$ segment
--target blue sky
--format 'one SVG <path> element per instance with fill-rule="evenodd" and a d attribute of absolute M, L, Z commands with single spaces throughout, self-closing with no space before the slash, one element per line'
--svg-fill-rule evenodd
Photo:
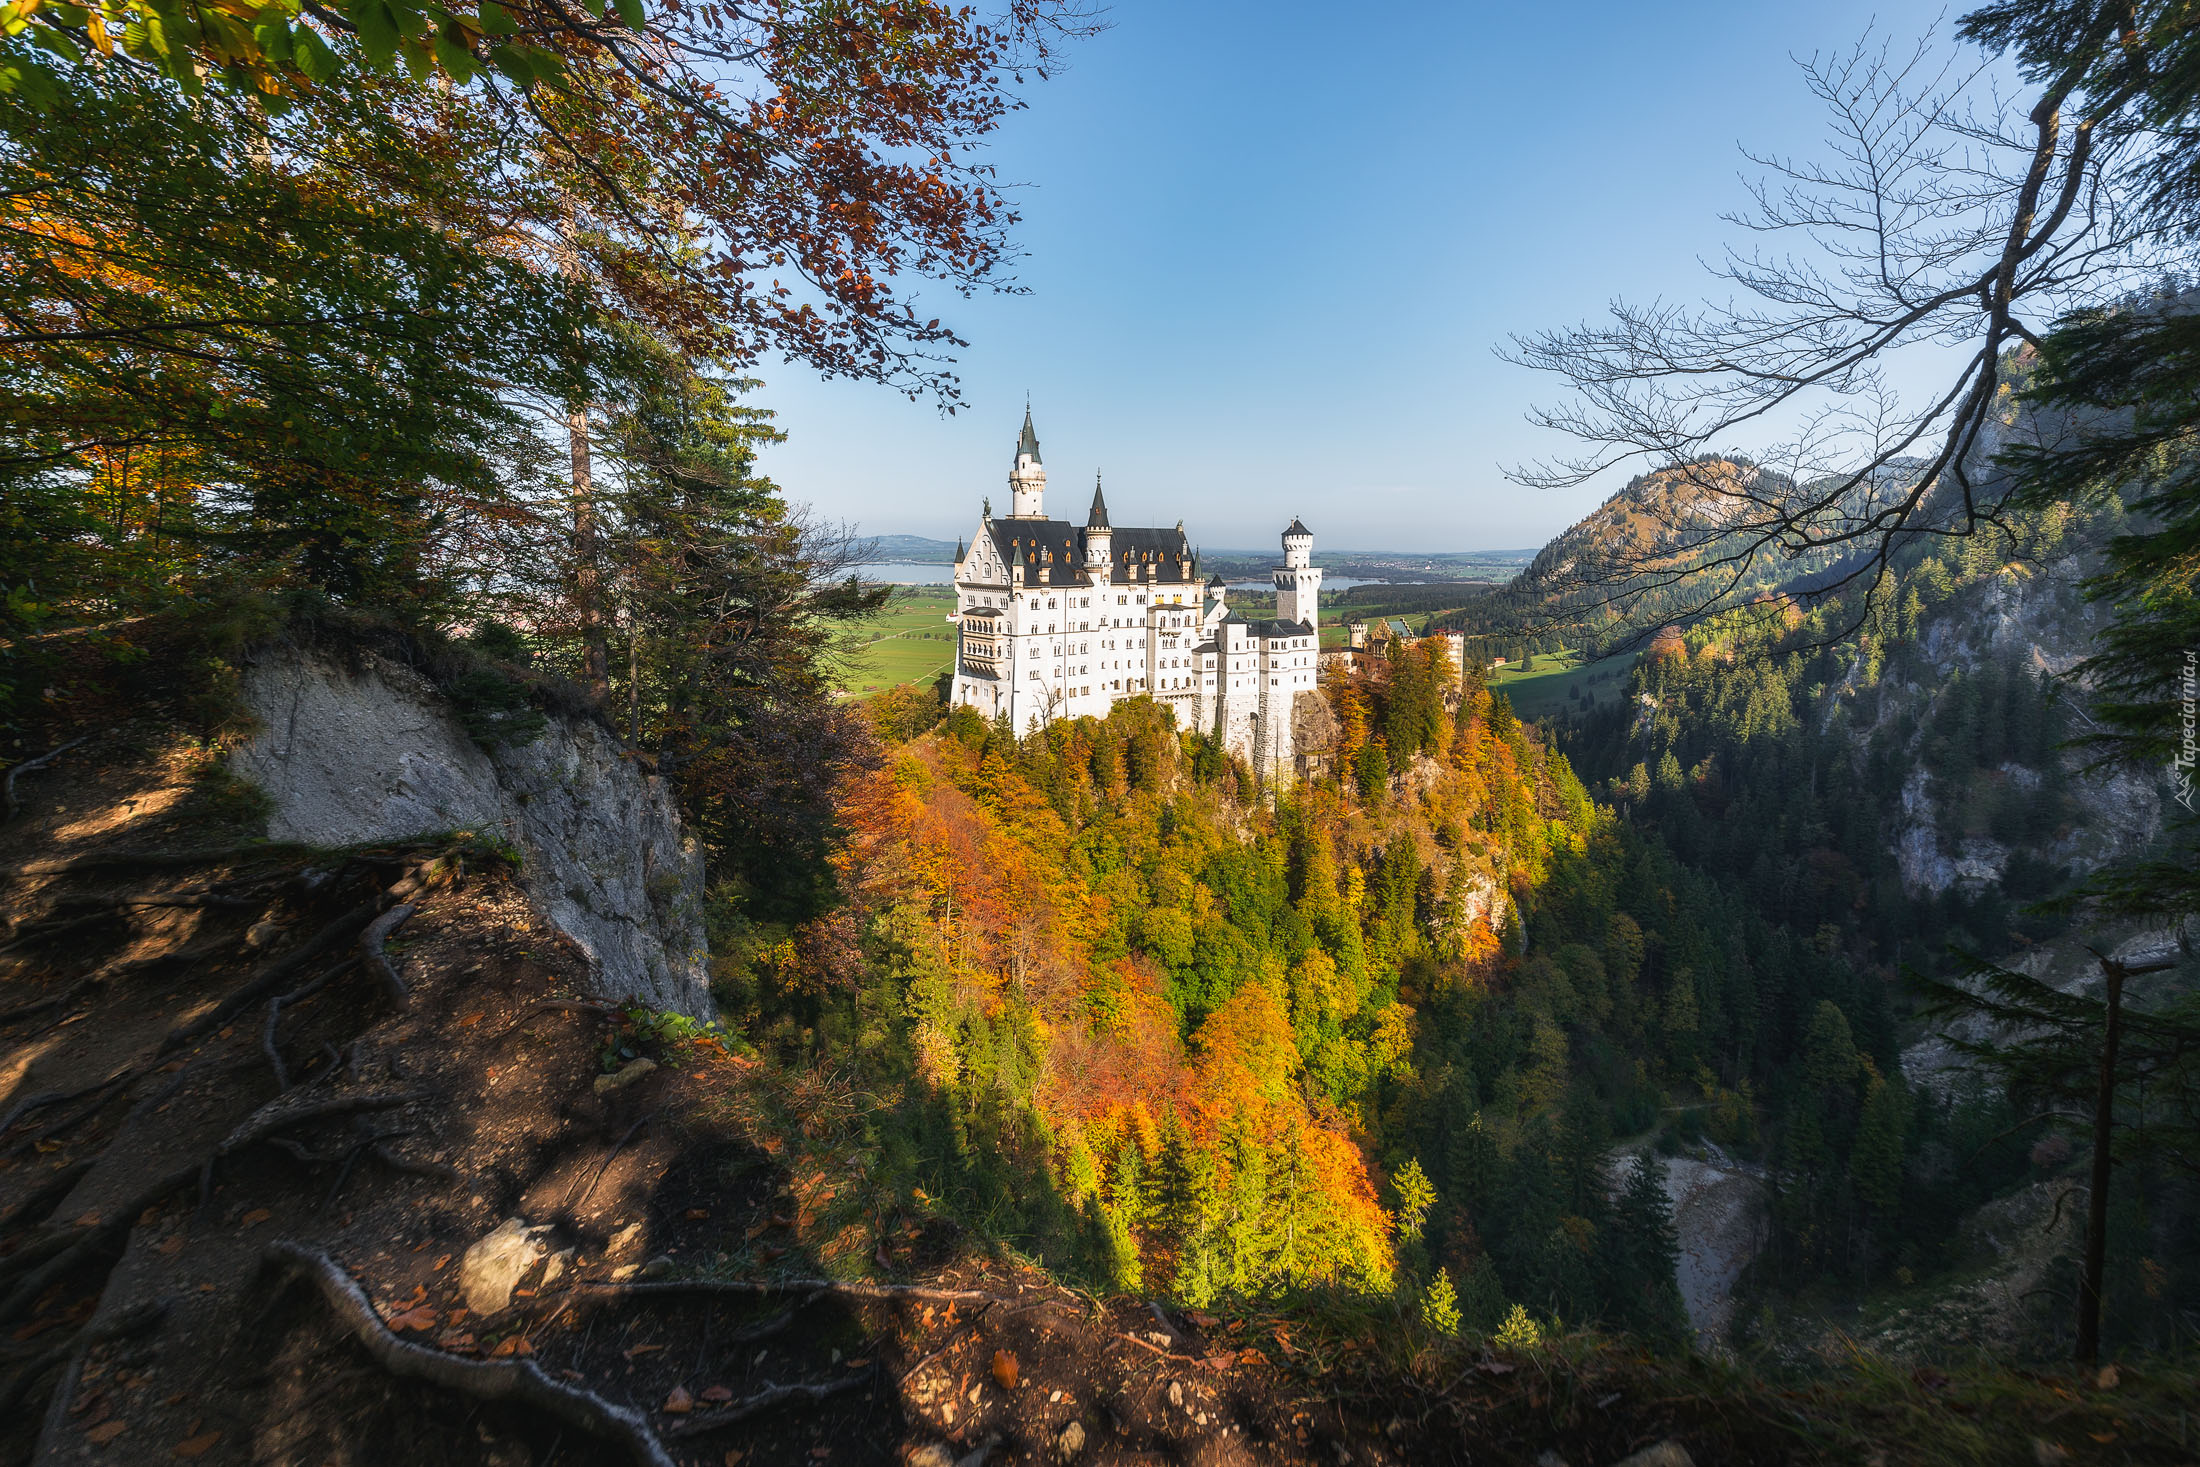
<path fill-rule="evenodd" d="M 1823 128 L 1789 57 L 1849 46 L 1872 25 L 1906 39 L 1932 26 L 1939 12 L 1821 3 L 1317 4 L 1117 0 L 1106 32 L 1075 47 L 1065 74 L 1033 87 L 990 151 L 1024 215 L 1015 274 L 1028 294 L 964 301 L 932 288 L 925 305 L 961 329 L 964 404 L 953 417 L 876 385 L 823 381 L 793 364 L 767 364 L 762 398 L 791 436 L 763 465 L 792 498 L 870 533 L 967 534 L 985 494 L 1005 505 L 1005 478 L 1028 391 L 1050 474 L 1050 511 L 1081 512 L 1099 468 L 1116 524 L 1185 522 L 1197 543 L 1216 548 L 1267 545 L 1298 514 L 1326 548 L 1496 549 L 1539 545 L 1616 486 L 1551 493 L 1510 484 L 1501 468 L 1564 447 L 1522 419 L 1554 386 L 1492 355 L 1507 335 L 1598 315 L 1613 296 L 1698 298 L 1710 287 L 1700 265 L 1731 233 L 1718 214 L 1743 207 L 1741 143 L 1763 151 L 1812 151 Z"/>

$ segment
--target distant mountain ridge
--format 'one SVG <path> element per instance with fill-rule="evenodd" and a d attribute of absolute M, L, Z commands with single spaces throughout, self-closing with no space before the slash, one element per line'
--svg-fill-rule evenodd
<path fill-rule="evenodd" d="M 874 550 L 866 563 L 898 562 L 949 565 L 956 560 L 957 542 L 905 534 L 890 534 L 867 537 Z"/>
<path fill-rule="evenodd" d="M 1449 552 L 1393 550 L 1354 551 L 1336 550 L 1314 552 L 1314 563 L 1339 574 L 1374 579 L 1502 580 L 1518 572 L 1538 554 L 1535 548 Z M 888 534 L 866 537 L 872 549 L 866 563 L 953 564 L 959 542 L 907 534 Z M 1258 574 L 1277 561 L 1278 551 L 1271 549 L 1203 549 L 1201 561 L 1211 571 L 1232 580 Z"/>

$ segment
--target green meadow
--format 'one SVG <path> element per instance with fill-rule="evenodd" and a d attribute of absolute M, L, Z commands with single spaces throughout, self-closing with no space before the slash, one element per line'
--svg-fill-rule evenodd
<path fill-rule="evenodd" d="M 1492 671 L 1487 678 L 1492 691 L 1503 692 L 1519 715 L 1532 720 L 1584 709 L 1592 704 L 1609 702 L 1624 696 L 1628 672 L 1636 654 L 1623 654 L 1584 664 L 1575 650 L 1563 649 L 1557 652 L 1536 654 L 1531 667 L 1526 671 L 1510 666 Z"/>
<path fill-rule="evenodd" d="M 953 589 L 943 586 L 897 586 L 885 610 L 878 617 L 837 626 L 842 642 L 835 681 L 842 694 L 859 697 L 905 683 L 929 682 L 952 667 L 956 628 L 944 618 L 955 606 Z"/>

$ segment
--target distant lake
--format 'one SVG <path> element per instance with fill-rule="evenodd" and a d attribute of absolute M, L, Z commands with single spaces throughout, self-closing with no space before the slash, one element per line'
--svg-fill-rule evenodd
<path fill-rule="evenodd" d="M 893 584 L 914 585 L 950 584 L 952 580 L 953 565 L 945 563 L 879 562 L 857 567 L 858 571 L 865 579 Z"/>
<path fill-rule="evenodd" d="M 1391 583 L 1384 579 L 1359 578 L 1337 575 L 1325 575 L 1322 584 L 1323 591 L 1340 590 L 1362 585 L 1386 585 Z M 1265 579 L 1234 581 L 1226 583 L 1228 590 L 1271 592 L 1275 589 L 1271 579 Z"/>
<path fill-rule="evenodd" d="M 946 585 L 952 582 L 953 566 L 945 563 L 879 562 L 860 567 L 860 573 L 868 580 L 899 585 Z M 1330 575 L 1324 575 L 1323 590 L 1341 590 L 1356 586 L 1390 584 L 1388 580 Z M 1273 581 L 1260 579 L 1228 582 L 1229 589 L 1240 591 L 1273 591 Z"/>

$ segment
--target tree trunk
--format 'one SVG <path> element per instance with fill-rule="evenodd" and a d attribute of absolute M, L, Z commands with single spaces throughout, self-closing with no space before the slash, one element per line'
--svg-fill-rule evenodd
<path fill-rule="evenodd" d="M 570 405 L 567 413 L 571 466 L 574 571 L 573 598 L 576 620 L 582 641 L 582 660 L 579 682 L 592 700 L 600 705 L 608 699 L 608 637 L 603 615 L 597 515 L 593 489 L 590 430 L 585 405 Z"/>
<path fill-rule="evenodd" d="M 630 629 L 628 665 L 629 743 L 636 748 L 640 748 L 642 737 L 641 695 L 639 683 L 641 631 L 638 616 Z"/>
<path fill-rule="evenodd" d="M 2121 1024 L 2121 997 L 2127 970 L 2123 964 L 2105 957 L 2101 963 L 2105 984 L 2105 1019 L 2097 1087 L 2085 1255 L 2079 1294 L 2075 1356 L 2080 1363 L 2093 1366 L 2098 1360 L 2100 1337 L 2101 1292 L 2105 1270 L 2105 1238 L 2112 1167 L 2113 1114 Z"/>

